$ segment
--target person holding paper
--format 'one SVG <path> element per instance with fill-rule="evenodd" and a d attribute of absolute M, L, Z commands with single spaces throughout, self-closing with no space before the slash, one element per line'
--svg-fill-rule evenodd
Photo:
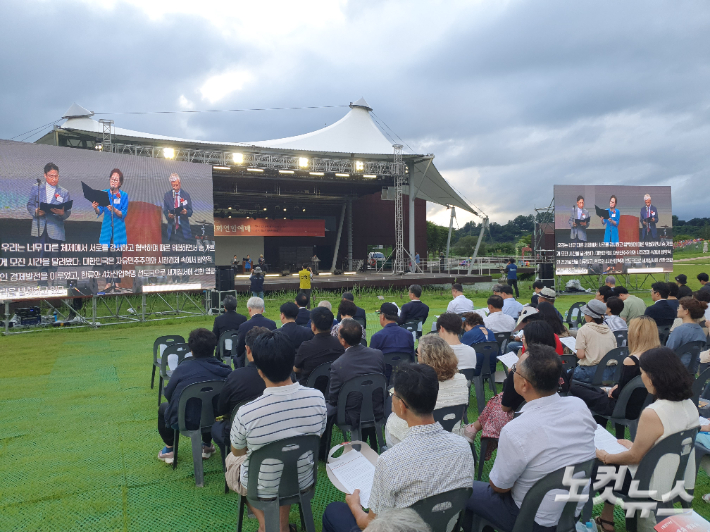
<path fill-rule="evenodd" d="M 605 226 L 604 242 L 613 243 L 618 243 L 619 239 L 618 226 L 620 218 L 620 211 L 616 208 L 617 204 L 617 199 L 615 195 L 611 195 L 610 199 L 608 212 L 609 214 L 608 220 L 607 218 L 600 217 L 603 226 Z"/>
<path fill-rule="evenodd" d="M 407 423 L 409 432 L 403 441 L 380 455 L 375 468 L 374 478 L 368 504 L 370 509 L 366 513 L 360 504 L 359 489 L 346 496 L 346 502 L 332 502 L 327 506 L 323 515 L 323 532 L 350 532 L 354 529 L 364 530 L 383 511 L 393 508 L 406 508 L 423 499 L 458 488 L 469 488 L 473 481 L 474 462 L 470 446 L 464 438 L 446 431 L 434 420 L 433 413 L 436 407 L 439 385 L 437 373 L 433 368 L 424 364 L 405 364 L 396 373 L 392 393 L 392 411 Z"/>
<path fill-rule="evenodd" d="M 250 471 L 249 458 L 253 452 L 272 442 L 297 436 L 313 434 L 321 436 L 326 428 L 326 407 L 323 395 L 319 390 L 305 387 L 290 380 L 295 357 L 295 349 L 287 336 L 275 331 L 261 333 L 254 341 L 251 351 L 258 372 L 267 387 L 261 396 L 238 409 L 233 421 L 230 435 L 231 452 L 225 459 L 226 472 L 227 485 L 242 496 L 246 496 L 250 474 L 258 477 L 258 496 L 268 498 L 278 494 L 282 465 L 264 462 L 259 471 Z M 299 484 L 303 490 L 313 484 L 311 465 L 318 457 L 305 455 L 299 459 Z M 290 506 L 280 506 L 280 531 L 289 531 L 288 519 Z M 265 529 L 264 513 L 260 509 L 249 507 L 258 519 L 260 531 Z"/>
<path fill-rule="evenodd" d="M 127 245 L 127 238 L 125 220 L 127 215 L 129 200 L 127 193 L 120 190 L 124 180 L 123 172 L 116 168 L 110 171 L 109 188 L 102 190 L 108 193 L 109 201 L 109 206 L 100 206 L 95 200 L 92 205 L 98 217 L 104 215 L 102 222 L 99 243 L 107 248 L 109 257 L 115 261 L 108 269 L 113 275 L 107 278 L 107 282 L 104 291 L 108 291 L 115 287 L 121 281 L 115 272 L 121 268 L 120 260 L 122 256 L 122 252 L 119 248 Z"/>
<path fill-rule="evenodd" d="M 673 434 L 699 426 L 699 416 L 698 411 L 692 400 L 693 378 L 673 350 L 666 347 L 657 347 L 644 353 L 639 362 L 642 380 L 648 393 L 656 396 L 656 400 L 642 411 L 639 419 L 637 433 L 633 442 L 624 439 L 618 441 L 627 451 L 613 454 L 601 449 L 596 450 L 597 457 L 603 464 L 635 466 L 639 464 L 648 451 L 660 441 Z M 678 458 L 674 455 L 666 455 L 660 459 L 653 474 L 650 490 L 656 490 L 655 500 L 660 501 L 662 496 L 673 489 Z M 685 471 L 684 490 L 693 490 L 696 476 L 695 453 L 691 450 Z M 607 532 L 614 531 L 613 505 L 605 501 L 603 512 L 596 522 Z M 650 530 L 655 523 L 655 518 L 652 514 L 649 518 L 640 518 L 639 529 Z M 628 469 L 620 493 L 628 493 L 633 475 Z"/>
<path fill-rule="evenodd" d="M 65 232 L 64 221 L 71 216 L 71 208 L 66 209 L 62 207 L 52 208 L 48 211 L 43 210 L 40 204 L 61 205 L 71 201 L 70 192 L 59 185 L 59 170 L 56 164 L 49 162 L 44 166 L 44 184 L 37 178 L 37 184 L 31 188 L 26 208 L 32 217 L 31 236 L 35 237 L 35 242 L 41 246 L 39 253 L 40 259 L 48 259 L 48 264 L 41 266 L 39 286 L 47 286 L 49 280 L 53 281 L 58 267 L 51 264 L 61 256 L 61 245 L 65 240 Z"/>

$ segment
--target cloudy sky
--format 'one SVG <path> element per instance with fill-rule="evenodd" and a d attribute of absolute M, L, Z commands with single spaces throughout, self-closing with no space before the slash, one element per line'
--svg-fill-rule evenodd
<path fill-rule="evenodd" d="M 705 1 L 589 1 L 533 0 L 427 1 L 313 0 L 260 2 L 161 0 L 48 1 L 2 0 L 0 8 L 0 138 L 8 139 L 59 118 L 73 101 L 98 113 L 345 105 L 364 95 L 378 117 L 418 153 L 434 152 L 438 169 L 466 198 L 499 223 L 550 203 L 553 184 L 624 184 L 673 185 L 673 211 L 682 218 L 709 216 L 710 148 L 710 5 Z M 330 109 L 257 112 L 111 116 L 119 127 L 196 139 L 228 141 L 262 140 L 304 133 L 336 122 L 348 109 Z M 431 204 L 429 218 L 446 225 L 448 213 Z M 459 225 L 470 218 L 459 212 Z"/>

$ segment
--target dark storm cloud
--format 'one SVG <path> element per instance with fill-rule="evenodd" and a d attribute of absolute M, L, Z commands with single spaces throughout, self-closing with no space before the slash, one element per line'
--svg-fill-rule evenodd
<path fill-rule="evenodd" d="M 673 184 L 674 211 L 682 218 L 708 215 L 703 196 L 696 191 L 710 180 L 707 143 L 710 136 L 710 68 L 706 59 L 710 44 L 710 8 L 704 2 L 538 2 L 530 1 L 473 3 L 353 3 L 344 6 L 344 24 L 310 33 L 310 41 L 285 39 L 273 48 L 248 38 L 219 31 L 207 20 L 193 15 L 171 14 L 152 21 L 139 8 L 118 4 L 111 11 L 75 3 L 4 2 L 0 4 L 0 117 L 0 138 L 8 138 L 59 117 L 73 101 L 95 111 L 175 110 L 182 95 L 197 109 L 300 106 L 345 104 L 363 95 L 375 109 L 377 117 L 397 132 L 416 152 L 435 152 L 437 168 L 465 195 L 498 222 L 550 202 L 553 184 Z M 242 141 L 275 138 L 303 133 L 337 121 L 347 109 L 177 115 L 115 115 L 116 126 L 154 133 L 209 140 Z M 255 73 L 254 82 L 214 103 L 202 99 L 198 89 L 209 77 L 237 69 Z"/>

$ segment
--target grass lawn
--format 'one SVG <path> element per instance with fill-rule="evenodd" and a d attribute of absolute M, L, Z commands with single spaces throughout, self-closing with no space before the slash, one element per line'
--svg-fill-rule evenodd
<path fill-rule="evenodd" d="M 219 454 L 205 462 L 205 488 L 195 486 L 188 439 L 181 439 L 181 460 L 177 471 L 156 459 L 162 443 L 156 431 L 157 391 L 149 389 L 153 340 L 164 334 L 181 334 L 186 337 L 192 328 L 212 326 L 213 317 L 197 317 L 159 322 L 103 328 L 50 331 L 0 337 L 0 531 L 136 530 L 211 531 L 235 529 L 238 496 L 223 493 L 223 479 Z M 332 487 L 321 464 L 313 510 L 318 530 L 325 505 L 332 500 L 343 500 L 343 495 Z M 381 303 L 372 289 L 359 292 L 357 302 L 368 312 L 368 338 L 380 328 L 375 311 Z M 422 298 L 432 309 L 425 331 L 430 329 L 433 316 L 444 311 L 451 295 L 445 291 L 427 290 Z M 710 517 L 709 506 L 699 498 L 710 489 L 707 475 L 700 471 L 694 506 L 702 516 Z M 680 262 L 674 272 L 689 275 L 691 289 L 700 287 L 694 276 L 701 271 L 710 271 L 710 267 Z M 278 305 L 294 294 L 280 294 L 277 300 L 267 298 L 267 316 L 277 320 Z M 592 296 L 561 297 L 557 306 L 562 312 L 575 302 Z M 407 302 L 405 291 L 383 292 L 386 301 Z M 530 282 L 522 282 L 521 301 L 528 301 L 531 293 Z M 476 307 L 484 306 L 488 293 L 472 294 Z M 475 399 L 468 413 L 471 421 L 478 416 Z M 624 530 L 622 513 L 617 509 L 617 530 Z M 257 530 L 256 521 L 246 520 L 245 531 Z M 337 294 L 317 294 L 336 303 Z M 244 312 L 245 299 L 240 298 L 240 312 Z M 298 513 L 294 510 L 291 522 L 298 522 Z M 490 461 L 485 468 L 484 481 L 491 467 Z"/>

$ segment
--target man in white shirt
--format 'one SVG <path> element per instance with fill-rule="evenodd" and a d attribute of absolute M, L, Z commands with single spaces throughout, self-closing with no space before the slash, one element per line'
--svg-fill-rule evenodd
<path fill-rule="evenodd" d="M 474 307 L 472 301 L 464 296 L 462 284 L 454 283 L 452 285 L 451 291 L 453 299 L 447 306 L 447 312 L 452 312 L 457 314 L 461 314 L 467 312 L 472 312 Z"/>
<path fill-rule="evenodd" d="M 503 300 L 504 304 L 503 309 L 503 313 L 509 315 L 515 320 L 517 320 L 524 306 L 516 300 L 514 299 L 512 287 L 505 285 L 499 285 L 494 288 L 494 295 L 500 296 Z"/>
<path fill-rule="evenodd" d="M 522 414 L 505 425 L 501 431 L 496 459 L 487 484 L 477 481 L 473 483 L 473 493 L 467 504 L 467 511 L 490 521 L 499 532 L 510 532 L 513 528 L 525 495 L 538 480 L 562 467 L 576 465 L 595 458 L 594 434 L 597 426 L 589 410 L 580 398 L 562 397 L 557 393 L 562 367 L 559 357 L 553 348 L 537 344 L 528 345 L 527 357 L 512 366 L 515 391 L 523 397 L 526 402 L 522 409 Z M 565 493 L 561 490 L 553 490 L 546 495 L 536 514 L 534 531 L 555 531 L 565 502 L 554 502 L 555 495 Z"/>
<path fill-rule="evenodd" d="M 495 333 L 506 332 L 512 332 L 516 326 L 516 321 L 510 316 L 503 313 L 504 300 L 500 296 L 495 295 L 488 298 L 487 303 L 489 311 L 489 315 L 484 320 L 484 326 Z"/>
<path fill-rule="evenodd" d="M 477 361 L 476 353 L 474 348 L 461 343 L 459 338 L 462 328 L 462 320 L 460 316 L 453 313 L 448 312 L 439 316 L 436 323 L 437 332 L 440 337 L 447 342 L 454 352 L 458 360 L 458 370 L 475 368 Z"/>

